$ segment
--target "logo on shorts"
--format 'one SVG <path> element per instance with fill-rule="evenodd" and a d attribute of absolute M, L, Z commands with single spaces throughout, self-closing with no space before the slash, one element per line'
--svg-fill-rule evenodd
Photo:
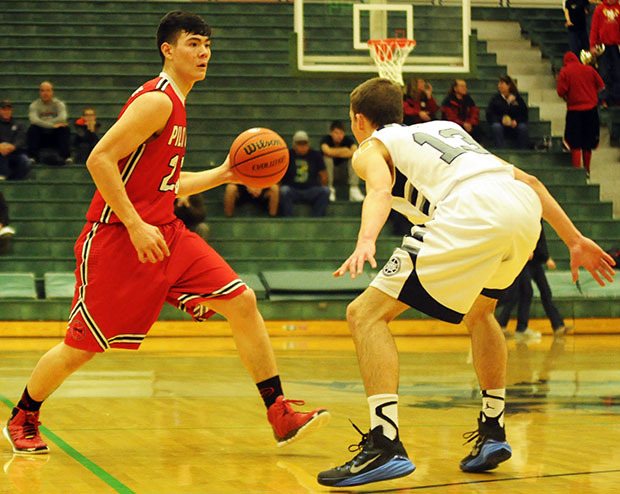
<path fill-rule="evenodd" d="M 382 271 L 385 276 L 392 276 L 396 274 L 400 271 L 401 263 L 397 257 L 393 256 L 389 260 L 385 265 Z"/>
<path fill-rule="evenodd" d="M 86 334 L 86 328 L 83 322 L 79 320 L 73 320 L 70 325 L 68 331 L 71 338 L 76 341 L 82 341 Z"/>

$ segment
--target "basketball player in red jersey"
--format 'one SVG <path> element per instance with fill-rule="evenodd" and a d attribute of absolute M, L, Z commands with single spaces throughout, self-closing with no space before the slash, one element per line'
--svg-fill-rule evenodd
<path fill-rule="evenodd" d="M 87 165 L 97 189 L 86 216 L 87 222 L 75 245 L 76 264 L 76 287 L 65 340 L 46 353 L 37 364 L 17 405 L 3 432 L 17 454 L 47 454 L 48 448 L 39 434 L 39 410 L 42 403 L 64 380 L 99 352 L 112 348 L 137 349 L 157 317 L 165 301 L 189 313 L 198 321 L 204 320 L 214 313 L 222 314 L 229 322 L 240 357 L 257 386 L 267 408 L 267 415 L 279 446 L 289 443 L 329 420 L 328 411 L 295 412 L 290 405 L 304 402 L 284 399 L 274 355 L 262 317 L 258 310 L 255 295 L 220 256 L 197 235 L 189 231 L 173 213 L 175 197 L 199 193 L 233 180 L 227 160 L 217 168 L 195 173 L 181 172 L 186 146 L 186 123 L 185 98 L 196 82 L 204 79 L 211 54 L 210 27 L 197 15 L 177 11 L 168 13 L 161 21 L 157 33 L 157 42 L 163 62 L 162 74 L 138 88 L 124 106 L 117 121 L 103 137 L 90 155 Z"/>

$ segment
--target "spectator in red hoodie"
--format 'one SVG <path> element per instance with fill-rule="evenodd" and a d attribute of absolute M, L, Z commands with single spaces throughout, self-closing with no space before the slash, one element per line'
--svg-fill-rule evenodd
<path fill-rule="evenodd" d="M 598 58 L 598 68 L 606 88 L 601 96 L 603 104 L 610 106 L 620 104 L 620 6 L 617 0 L 602 0 L 601 4 L 597 6 L 593 14 L 590 32 L 590 51 L 594 54 L 596 45 L 603 45 L 606 49 Z"/>
<path fill-rule="evenodd" d="M 408 82 L 403 102 L 403 124 L 410 125 L 435 120 L 437 112 L 439 108 L 432 94 L 433 89 L 431 84 L 420 78 L 416 79 L 414 78 Z"/>
<path fill-rule="evenodd" d="M 570 148 L 572 165 L 576 168 L 581 168 L 581 161 L 583 156 L 583 165 L 589 179 L 592 150 L 598 146 L 599 138 L 598 94 L 604 87 L 603 80 L 592 66 L 581 64 L 574 52 L 566 52 L 564 56 L 564 65 L 558 76 L 557 83 L 557 94 L 566 100 L 567 106 L 566 121 L 564 138 Z"/>
<path fill-rule="evenodd" d="M 452 83 L 448 94 L 441 104 L 442 118 L 459 124 L 465 130 L 477 140 L 479 140 L 479 109 L 476 105 L 472 97 L 468 94 L 468 90 L 466 81 L 462 79 L 455 79 Z"/>

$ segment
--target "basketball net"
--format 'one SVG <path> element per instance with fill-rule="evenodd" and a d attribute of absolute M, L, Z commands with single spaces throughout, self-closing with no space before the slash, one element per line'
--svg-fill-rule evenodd
<path fill-rule="evenodd" d="M 386 39 L 372 39 L 367 42 L 369 46 L 370 54 L 378 69 L 380 77 L 387 78 L 400 85 L 404 86 L 402 74 L 402 67 L 407 56 L 412 51 L 416 44 L 415 40 L 402 38 L 388 38 Z"/>

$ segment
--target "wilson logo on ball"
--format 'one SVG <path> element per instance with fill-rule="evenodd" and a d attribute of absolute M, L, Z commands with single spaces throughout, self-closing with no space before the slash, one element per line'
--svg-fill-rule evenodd
<path fill-rule="evenodd" d="M 282 140 L 278 139 L 274 139 L 266 141 L 261 139 L 259 141 L 248 144 L 243 147 L 244 152 L 248 155 L 251 155 L 257 151 L 273 146 L 277 146 L 281 145 Z"/>

